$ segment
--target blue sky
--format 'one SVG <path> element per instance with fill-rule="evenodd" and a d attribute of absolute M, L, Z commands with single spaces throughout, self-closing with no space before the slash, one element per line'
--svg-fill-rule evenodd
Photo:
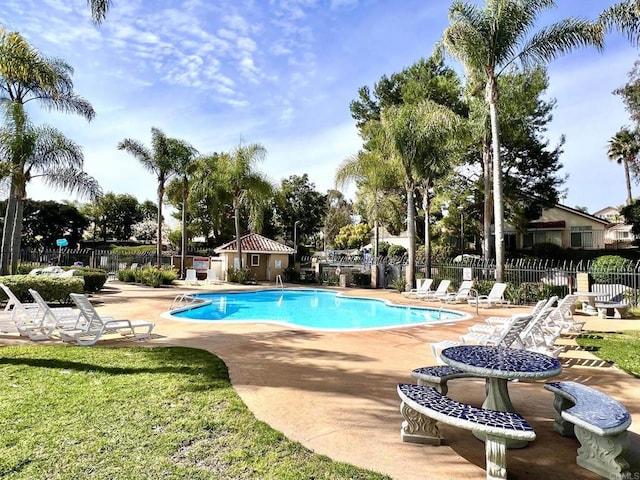
<path fill-rule="evenodd" d="M 19 32 L 44 54 L 63 58 L 73 66 L 75 91 L 92 103 L 98 115 L 91 123 L 76 117 L 29 107 L 34 121 L 54 125 L 84 148 L 85 170 L 99 181 L 105 191 L 135 194 L 139 200 L 155 200 L 156 180 L 129 155 L 116 149 L 118 141 L 131 137 L 150 145 L 150 127 L 159 127 L 169 136 L 185 139 L 202 153 L 226 151 L 240 143 L 259 142 L 268 150 L 262 169 L 275 183 L 290 175 L 307 173 L 320 192 L 332 188 L 336 166 L 361 146 L 348 106 L 362 85 L 372 86 L 383 74 L 390 75 L 429 55 L 448 23 L 447 13 L 450 2 L 438 0 L 114 0 L 105 22 L 97 27 L 91 23 L 86 0 L 1 0 L 0 24 Z M 583 48 L 549 65 L 550 86 L 548 97 L 558 100 L 548 135 L 552 147 L 563 133 L 566 137 L 561 174 L 568 174 L 566 206 L 585 206 L 592 212 L 609 205 L 622 205 L 626 197 L 622 167 L 607 159 L 607 142 L 622 125 L 631 124 L 620 98 L 610 92 L 625 83 L 639 52 L 618 35 L 609 35 L 604 53 Z M 568 16 L 593 18 L 612 1 L 558 0 L 560 6 L 540 20 L 539 27 Z M 77 199 L 64 192 L 52 191 L 33 181 L 27 194 L 34 199 Z M 462 73 L 461 67 L 451 58 L 447 62 Z"/>

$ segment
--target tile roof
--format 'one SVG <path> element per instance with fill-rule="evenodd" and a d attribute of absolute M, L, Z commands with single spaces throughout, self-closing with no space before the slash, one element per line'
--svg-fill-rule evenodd
<path fill-rule="evenodd" d="M 290 254 L 294 253 L 294 249 L 290 247 L 260 235 L 256 234 L 248 234 L 240 238 L 242 251 L 248 253 L 277 253 Z M 214 251 L 218 253 L 224 252 L 237 251 L 237 245 L 236 240 L 233 240 L 216 248 Z"/>

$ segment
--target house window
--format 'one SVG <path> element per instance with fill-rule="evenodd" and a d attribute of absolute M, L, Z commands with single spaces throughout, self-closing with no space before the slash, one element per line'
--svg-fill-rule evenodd
<path fill-rule="evenodd" d="M 257 254 L 252 254 L 251 257 L 251 265 L 252 267 L 256 267 L 260 265 L 259 259 L 260 261 L 260 256 Z"/>
<path fill-rule="evenodd" d="M 530 248 L 537 244 L 546 243 L 551 243 L 562 247 L 562 237 L 561 232 L 557 231 L 529 231 L 523 235 L 523 248 Z"/>
<path fill-rule="evenodd" d="M 571 226 L 571 248 L 593 248 L 593 234 L 591 226 Z"/>

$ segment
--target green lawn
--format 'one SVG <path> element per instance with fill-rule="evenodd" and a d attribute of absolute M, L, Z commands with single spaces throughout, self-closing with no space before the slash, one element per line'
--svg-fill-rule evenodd
<path fill-rule="evenodd" d="M 338 462 L 314 453 L 254 418 L 232 388 L 225 365 L 220 359 L 205 351 L 186 348 L 115 348 L 55 346 L 1 347 L 0 366 L 0 476 L 3 480 L 75 479 L 227 479 L 231 480 L 252 479 L 389 479 L 389 477 Z"/>
<path fill-rule="evenodd" d="M 638 346 L 640 346 L 640 331 L 624 331 L 613 333 L 599 333 L 583 334 L 577 338 L 577 343 L 582 347 L 592 352 L 601 359 L 613 362 L 620 368 L 637 377 L 640 377 L 640 357 L 638 354 Z"/>

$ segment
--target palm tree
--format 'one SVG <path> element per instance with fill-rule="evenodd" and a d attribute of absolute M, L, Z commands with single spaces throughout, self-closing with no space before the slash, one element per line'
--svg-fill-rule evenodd
<path fill-rule="evenodd" d="M 548 26 L 529 36 L 539 15 L 545 10 L 555 6 L 554 0 L 532 0 L 528 1 L 506 0 L 485 0 L 484 9 L 468 2 L 456 1 L 451 5 L 449 12 L 450 25 L 443 34 L 442 44 L 450 54 L 463 64 L 471 82 L 481 81 L 485 88 L 485 101 L 488 106 L 491 129 L 495 235 L 496 279 L 501 283 L 504 279 L 504 215 L 502 191 L 502 172 L 500 154 L 500 141 L 497 108 L 499 94 L 498 77 L 518 62 L 525 67 L 547 63 L 560 55 L 582 46 L 592 45 L 601 50 L 603 43 L 603 31 L 602 27 L 580 19 L 569 18 Z"/>
<path fill-rule="evenodd" d="M 7 229 L 7 238 L 11 238 L 11 245 L 8 251 L 7 264 L 11 263 L 11 272 L 16 273 L 21 243 L 24 203 L 27 197 L 27 185 L 32 179 L 40 177 L 46 185 L 78 193 L 93 200 L 102 193 L 98 182 L 82 170 L 83 156 L 81 147 L 66 137 L 59 131 L 49 126 L 32 126 L 25 115 L 23 105 L 17 101 L 8 104 L 7 120 L 4 127 L 0 130 L 0 157 L 7 159 L 11 184 L 10 197 L 14 202 L 8 202 L 7 211 L 7 220 L 13 219 L 12 230 Z M 9 210 L 10 203 L 16 206 Z"/>
<path fill-rule="evenodd" d="M 21 218 L 16 217 L 18 203 L 22 190 L 21 166 L 25 165 L 28 157 L 34 153 L 28 146 L 20 146 L 21 141 L 35 141 L 23 129 L 27 127 L 26 116 L 24 112 L 24 106 L 27 102 L 36 101 L 46 108 L 80 115 L 90 121 L 95 117 L 95 110 L 87 100 L 75 94 L 71 77 L 74 69 L 62 59 L 45 57 L 30 45 L 17 32 L 8 32 L 2 27 L 0 33 L 0 103 L 7 105 L 7 114 L 16 116 L 11 120 L 10 130 L 17 136 L 11 141 L 13 155 L 9 158 L 11 181 L 10 193 L 7 204 L 0 257 L 0 271 L 6 274 L 8 270 L 11 245 L 19 245 L 21 233 Z"/>
<path fill-rule="evenodd" d="M 240 221 L 241 207 L 247 207 L 249 215 L 250 229 L 260 232 L 262 228 L 263 212 L 265 207 L 273 192 L 273 186 L 262 173 L 255 171 L 256 164 L 262 160 L 266 154 L 265 148 L 256 142 L 245 146 L 239 145 L 230 153 L 222 155 L 219 159 L 219 171 L 221 183 L 227 187 L 232 196 L 235 221 L 235 230 L 239 268 L 243 269 L 242 251 L 240 231 Z"/>
<path fill-rule="evenodd" d="M 151 143 L 152 147 L 149 149 L 140 142 L 133 139 L 125 139 L 118 144 L 118 149 L 126 151 L 137 159 L 147 171 L 151 172 L 156 176 L 157 184 L 157 221 L 156 264 L 158 268 L 162 268 L 162 243 L 163 201 L 166 187 L 166 183 L 174 173 L 174 164 L 170 153 L 169 140 L 163 132 L 159 128 L 152 127 L 151 132 L 152 138 Z"/>
<path fill-rule="evenodd" d="M 608 154 L 609 160 L 614 160 L 619 164 L 623 164 L 626 183 L 627 197 L 626 204 L 629 205 L 633 202 L 631 190 L 631 179 L 630 168 L 635 161 L 640 151 L 640 137 L 637 131 L 632 131 L 627 127 L 622 127 L 609 141 Z"/>
<path fill-rule="evenodd" d="M 458 133 L 461 118 L 448 108 L 429 100 L 425 100 L 415 104 L 405 104 L 399 107 L 391 107 L 382 112 L 382 123 L 387 135 L 387 145 L 395 161 L 397 161 L 403 173 L 403 181 L 407 196 L 407 232 L 409 239 L 407 274 L 406 275 L 408 287 L 413 289 L 415 274 L 415 191 L 423 184 L 428 189 L 434 179 L 444 174 L 450 167 L 450 158 L 443 154 L 443 149 Z M 425 213 L 428 219 L 428 205 Z"/>
<path fill-rule="evenodd" d="M 180 185 L 181 199 L 182 203 L 181 226 L 182 230 L 181 237 L 181 263 L 180 278 L 184 280 L 185 276 L 187 237 L 187 205 L 189 194 L 190 178 L 193 172 L 197 150 L 187 143 L 187 142 L 175 139 L 168 139 L 168 145 L 169 155 L 173 163 L 172 169 L 175 174 Z"/>
<path fill-rule="evenodd" d="M 365 197 L 369 205 L 368 218 L 374 222 L 374 242 L 373 255 L 376 259 L 378 255 L 378 239 L 380 215 L 385 201 L 392 198 L 385 194 L 397 184 L 397 176 L 392 167 L 385 159 L 383 153 L 378 150 L 361 151 L 345 159 L 338 168 L 335 177 L 336 188 L 342 188 L 353 182 L 357 184 L 359 193 Z"/>

